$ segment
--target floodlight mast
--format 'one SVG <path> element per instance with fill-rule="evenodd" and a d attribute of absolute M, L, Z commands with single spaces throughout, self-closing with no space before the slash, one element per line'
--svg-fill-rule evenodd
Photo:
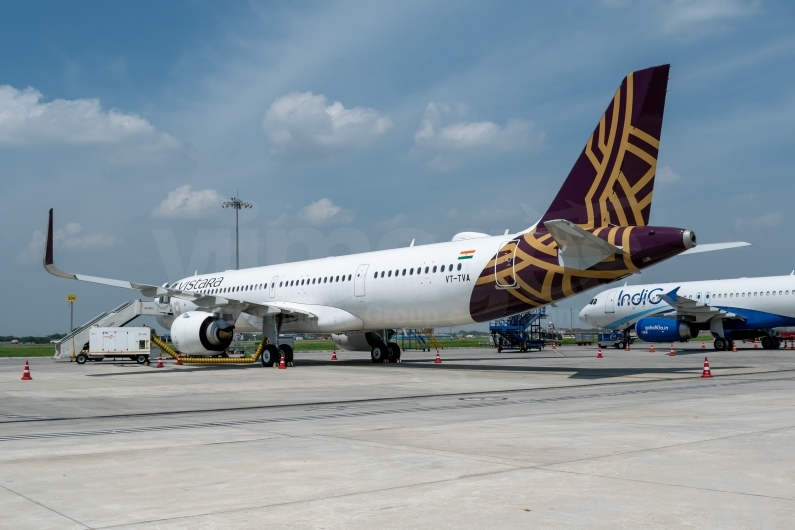
<path fill-rule="evenodd" d="M 235 208 L 236 234 L 236 265 L 235 269 L 239 271 L 239 211 L 243 208 L 252 208 L 253 206 L 251 203 L 242 201 L 238 198 L 232 197 L 230 201 L 227 201 L 222 204 L 223 208 Z"/>

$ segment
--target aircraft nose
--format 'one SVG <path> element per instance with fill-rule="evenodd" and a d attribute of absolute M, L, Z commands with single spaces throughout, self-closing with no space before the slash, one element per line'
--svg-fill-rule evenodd
<path fill-rule="evenodd" d="M 587 324 L 587 312 L 588 306 L 587 306 L 583 308 L 582 308 L 578 315 L 580 321 Z"/>

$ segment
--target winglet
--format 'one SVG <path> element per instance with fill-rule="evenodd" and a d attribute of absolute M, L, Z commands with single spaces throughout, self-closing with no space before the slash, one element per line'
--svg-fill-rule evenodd
<path fill-rule="evenodd" d="M 672 305 L 678 302 L 678 291 L 681 287 L 677 287 L 669 292 L 665 294 L 659 295 L 659 299 L 660 298 L 665 301 L 670 305 Z"/>
<path fill-rule="evenodd" d="M 77 279 L 74 274 L 62 271 L 54 265 L 53 242 L 53 210 L 52 207 L 49 211 L 49 218 L 47 235 L 45 253 L 43 263 L 45 270 L 52 275 L 69 279 Z"/>

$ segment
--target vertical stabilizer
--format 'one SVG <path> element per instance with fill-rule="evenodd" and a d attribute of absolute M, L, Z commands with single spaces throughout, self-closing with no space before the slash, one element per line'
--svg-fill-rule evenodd
<path fill-rule="evenodd" d="M 670 65 L 662 65 L 630 73 L 623 81 L 556 197 L 541 221 L 563 219 L 588 228 L 607 226 L 646 226 L 649 220 L 669 71 Z"/>

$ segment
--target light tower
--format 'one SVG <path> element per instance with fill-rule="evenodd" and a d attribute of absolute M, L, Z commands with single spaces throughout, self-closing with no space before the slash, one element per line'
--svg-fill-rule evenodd
<path fill-rule="evenodd" d="M 236 270 L 239 269 L 239 211 L 243 208 L 252 208 L 253 206 L 251 203 L 242 201 L 236 197 L 232 197 L 230 201 L 227 201 L 222 204 L 223 208 L 235 208 L 236 232 Z"/>

